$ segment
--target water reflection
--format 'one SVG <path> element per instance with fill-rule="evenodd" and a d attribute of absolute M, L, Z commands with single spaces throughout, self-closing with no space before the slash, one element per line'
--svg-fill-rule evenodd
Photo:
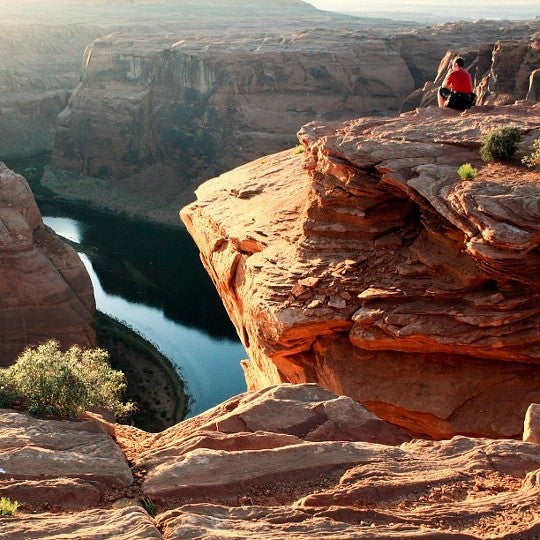
<path fill-rule="evenodd" d="M 188 234 L 183 230 L 171 230 L 81 208 L 40 202 L 45 223 L 63 237 L 74 243 L 92 279 L 98 309 L 128 325 L 151 342 L 178 366 L 187 385 L 187 390 L 194 399 L 189 416 L 197 414 L 235 394 L 245 391 L 245 383 L 239 362 L 246 354 L 211 282 L 201 265 L 197 250 Z"/>

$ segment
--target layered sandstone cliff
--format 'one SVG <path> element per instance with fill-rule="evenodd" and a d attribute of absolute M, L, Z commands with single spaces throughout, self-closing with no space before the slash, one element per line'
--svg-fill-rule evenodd
<path fill-rule="evenodd" d="M 337 24 L 346 24 L 354 18 L 321 11 L 300 0 L 259 1 L 253 4 L 231 0 L 184 0 L 98 1 L 94 2 L 61 0 L 53 3 L 39 0 L 21 0 L 2 3 L 2 30 L 0 40 L 0 159 L 31 156 L 41 152 L 52 152 L 56 116 L 66 107 L 69 96 L 81 79 L 81 61 L 86 47 L 96 39 L 112 32 L 129 31 L 134 37 L 143 34 L 159 35 L 174 32 L 178 36 L 188 37 L 199 31 L 207 35 L 219 31 L 222 35 L 230 32 L 232 27 L 238 32 L 240 22 L 246 32 L 265 32 L 269 26 L 276 28 L 332 27 Z"/>
<path fill-rule="evenodd" d="M 75 251 L 59 239 L 53 231 L 44 225 L 32 193 L 25 179 L 0 162 L 0 366 L 10 365 L 25 348 L 53 338 L 65 346 L 76 344 L 84 346 L 95 346 L 95 305 L 92 286 L 89 275 Z"/>
<path fill-rule="evenodd" d="M 197 201 L 182 210 L 182 219 L 201 250 L 201 258 L 215 284 L 250 356 L 243 369 L 251 389 L 281 382 L 316 382 L 338 393 L 351 396 L 388 421 L 440 438 L 462 433 L 492 436 L 519 436 L 526 407 L 540 398 L 539 322 L 540 230 L 538 209 L 540 174 L 523 167 L 482 166 L 479 155 L 480 140 L 495 127 L 517 124 L 523 130 L 525 148 L 540 135 L 540 106 L 478 107 L 459 116 L 455 111 L 430 108 L 389 119 L 365 118 L 341 124 L 310 123 L 298 133 L 305 150 L 302 155 L 290 150 L 260 159 L 203 184 L 197 191 Z M 456 169 L 466 161 L 481 169 L 474 181 L 460 181 Z"/>
<path fill-rule="evenodd" d="M 84 75 L 64 111 L 58 116 L 53 161 L 55 168 L 100 178 L 94 190 L 78 176 L 64 183 L 55 170 L 44 180 L 48 187 L 77 198 L 98 198 L 100 204 L 140 214 L 166 206 L 170 221 L 176 220 L 177 208 L 191 199 L 193 190 L 201 181 L 240 164 L 293 145 L 298 127 L 313 119 L 349 118 L 361 114 L 381 114 L 390 110 L 397 111 L 402 101 L 415 87 L 407 65 L 390 44 L 381 39 L 369 39 L 365 32 L 322 30 L 259 36 L 216 36 L 188 38 L 174 34 L 153 36 L 111 35 L 95 41 L 86 53 Z M 141 198 L 152 203 L 141 208 Z"/>

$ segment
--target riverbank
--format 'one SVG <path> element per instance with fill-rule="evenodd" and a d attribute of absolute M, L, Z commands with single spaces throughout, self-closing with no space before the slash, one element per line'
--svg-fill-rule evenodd
<path fill-rule="evenodd" d="M 112 367 L 123 372 L 127 380 L 127 399 L 136 402 L 137 410 L 132 417 L 132 421 L 138 428 L 151 432 L 159 432 L 183 420 L 189 409 L 190 397 L 186 392 L 182 379 L 172 363 L 159 350 L 128 327 L 116 320 L 98 311 L 97 324 L 97 334 L 98 346 L 108 351 Z"/>
<path fill-rule="evenodd" d="M 181 208 L 195 199 L 194 191 L 196 187 L 189 184 L 185 185 L 166 167 L 158 164 L 143 174 L 112 180 L 87 176 L 81 173 L 57 169 L 49 164 L 44 167 L 40 182 L 41 189 L 47 194 L 47 198 L 82 204 L 89 207 L 145 222 L 168 227 L 184 227 L 178 215 Z"/>

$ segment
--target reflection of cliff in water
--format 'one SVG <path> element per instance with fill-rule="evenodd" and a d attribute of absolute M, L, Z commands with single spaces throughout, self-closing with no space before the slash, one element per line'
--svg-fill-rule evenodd
<path fill-rule="evenodd" d="M 80 223 L 80 242 L 77 246 L 77 250 L 85 253 L 90 259 L 104 289 L 108 294 L 121 296 L 127 300 L 162 309 L 166 317 L 185 326 L 194 327 L 215 338 L 228 338 L 237 340 L 237 335 L 209 278 L 201 264 L 197 249 L 189 235 L 182 229 L 175 230 L 133 220 L 62 202 L 41 201 L 39 205 L 43 215 L 68 217 Z"/>

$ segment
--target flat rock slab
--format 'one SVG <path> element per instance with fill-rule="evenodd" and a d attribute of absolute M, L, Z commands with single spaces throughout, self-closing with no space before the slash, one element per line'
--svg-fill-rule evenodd
<path fill-rule="evenodd" d="M 398 448 L 366 443 L 346 443 L 340 448 L 334 443 L 306 443 L 277 451 L 283 458 L 288 454 L 298 471 L 290 467 L 288 482 L 283 466 L 265 452 L 259 452 L 258 462 L 246 451 L 242 467 L 239 458 L 233 470 L 234 452 L 226 456 L 197 452 L 176 471 L 168 470 L 169 485 L 182 481 L 191 484 L 191 500 L 196 500 L 212 481 L 213 500 L 205 504 L 189 504 L 158 514 L 157 523 L 165 540 L 230 538 L 241 539 L 310 539 L 389 538 L 532 539 L 540 536 L 540 453 L 537 445 L 510 440 L 496 440 L 456 437 L 446 441 L 415 440 Z M 330 461 L 330 454 L 336 463 L 340 457 L 346 472 L 336 474 L 323 469 L 311 469 L 310 482 L 304 484 L 297 473 L 300 469 Z M 226 506 L 216 502 L 227 478 L 231 481 L 230 494 L 236 489 L 237 502 Z M 264 470 L 273 470 L 275 483 L 262 483 L 260 475 Z M 358 460 L 356 465 L 345 466 L 345 454 Z M 295 499 L 303 487 L 312 493 Z M 207 474 L 207 485 L 201 480 Z"/>
<path fill-rule="evenodd" d="M 261 450 L 293 445 L 302 441 L 363 441 L 389 445 L 397 445 L 411 439 L 410 435 L 399 428 L 383 421 L 349 397 L 339 396 L 312 383 L 294 385 L 287 383 L 235 397 L 194 418 L 188 419 L 160 433 L 145 441 L 144 448 L 133 461 L 145 468 L 152 468 L 166 461 L 172 456 L 179 457 L 196 448 L 205 448 L 219 450 Z"/>
<path fill-rule="evenodd" d="M 431 539 L 474 539 L 474 536 L 439 531 L 425 527 L 421 530 L 404 524 L 392 524 L 381 527 L 374 527 L 368 515 L 356 524 L 315 516 L 307 512 L 286 507 L 246 507 L 232 508 L 220 506 L 200 504 L 187 506 L 160 516 L 159 522 L 165 532 L 163 538 L 167 540 L 197 540 L 221 538 L 233 538 L 237 540 L 253 540 L 257 539 L 274 540 L 290 538 L 297 540 L 312 540 L 316 538 L 323 538 L 327 540 L 378 539 L 384 538 Z"/>
<path fill-rule="evenodd" d="M 46 479 L 68 478 L 77 479 L 106 487 L 121 487 L 130 485 L 133 481 L 133 476 L 124 455 L 113 440 L 96 421 L 65 421 L 38 419 L 26 414 L 5 410 L 0 410 L 0 481 L 28 480 L 33 481 L 42 481 Z M 50 499 L 54 499 L 53 490 Z"/>
<path fill-rule="evenodd" d="M 80 540 L 84 539 L 101 540 L 161 540 L 162 536 L 156 528 L 152 519 L 142 508 L 135 506 L 125 508 L 109 510 L 94 510 L 70 514 L 41 514 L 28 516 L 0 517 L 0 538 L 7 540 Z"/>

